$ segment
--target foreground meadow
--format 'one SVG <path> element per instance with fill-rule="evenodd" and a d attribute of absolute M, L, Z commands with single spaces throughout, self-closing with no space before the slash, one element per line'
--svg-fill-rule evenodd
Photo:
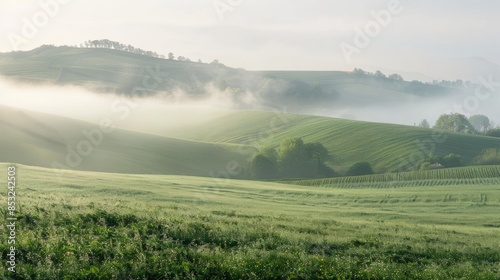
<path fill-rule="evenodd" d="M 18 218 L 16 242 L 17 253 L 16 274 L 8 272 L 4 261 L 0 271 L 5 279 L 500 279 L 500 253 L 500 187 L 494 184 L 427 186 L 391 188 L 330 188 L 249 181 L 217 181 L 209 178 L 174 176 L 130 175 L 69 171 L 60 176 L 52 170 L 18 165 L 17 185 Z M 3 258 L 9 251 L 6 228 L 2 227 L 0 234 Z M 7 165 L 2 163 L 0 181 L 6 182 Z M 7 206 L 0 208 L 3 217 L 7 217 Z"/>

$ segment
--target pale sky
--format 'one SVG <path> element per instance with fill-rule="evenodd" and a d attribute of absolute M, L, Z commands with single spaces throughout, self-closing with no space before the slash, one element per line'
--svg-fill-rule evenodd
<path fill-rule="evenodd" d="M 0 51 L 29 50 L 44 44 L 67 45 L 79 44 L 89 39 L 109 39 L 164 54 L 169 52 L 196 60 L 201 59 L 206 62 L 216 59 L 229 66 L 251 70 L 351 70 L 356 66 L 372 71 L 379 69 L 387 73 L 398 72 L 406 78 L 464 78 L 497 70 L 500 63 L 500 0 L 469 1 L 459 0 L 344 0 L 174 0 L 144 0 L 140 1 L 108 0 L 0 0 Z M 365 30 L 371 28 L 373 36 L 369 36 L 367 45 L 355 45 L 356 30 Z M 355 47 L 358 52 L 351 54 L 349 61 L 341 49 L 342 44 Z M 377 23 L 371 12 L 390 14 L 390 20 Z M 45 9 L 41 3 L 48 3 Z M 223 10 L 216 11 L 216 5 Z"/>

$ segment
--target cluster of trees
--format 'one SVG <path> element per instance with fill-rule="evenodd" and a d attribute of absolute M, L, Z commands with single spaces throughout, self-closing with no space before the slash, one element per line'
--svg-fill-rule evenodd
<path fill-rule="evenodd" d="M 331 177 L 336 175 L 335 171 L 326 165 L 325 161 L 328 157 L 328 150 L 320 143 L 304 143 L 301 138 L 291 138 L 282 141 L 278 147 L 264 147 L 253 159 L 250 166 L 250 172 L 252 176 L 258 179 L 293 178 L 308 178 Z"/>
<path fill-rule="evenodd" d="M 116 41 L 112 41 L 107 39 L 102 39 L 98 40 L 88 40 L 78 46 L 82 48 L 84 47 L 89 48 L 103 48 L 119 50 L 137 54 L 144 55 L 152 57 L 165 59 L 167 58 L 170 60 L 175 60 L 174 53 L 170 52 L 167 57 L 161 54 L 151 51 L 147 51 L 140 48 L 137 48 L 129 44 L 124 44 Z M 191 62 L 189 58 L 182 56 L 178 56 L 177 59 L 178 61 L 182 61 Z M 211 64 L 219 65 L 220 64 L 216 58 Z M 199 58 L 197 63 L 203 63 Z"/>
<path fill-rule="evenodd" d="M 148 56 L 158 58 L 165 58 L 165 56 L 152 51 L 147 51 L 139 48 L 135 48 L 134 46 L 121 43 L 116 41 L 112 41 L 107 39 L 102 39 L 98 40 L 90 40 L 83 42 L 85 43 L 80 44 L 80 47 L 93 48 L 103 48 L 119 50 Z"/>
<path fill-rule="evenodd" d="M 495 137 L 500 137 L 500 127 L 495 125 L 487 116 L 479 114 L 468 117 L 462 114 L 454 113 L 449 114 L 444 114 L 439 117 L 433 128 L 451 131 L 453 132 L 485 135 Z M 439 156 L 431 155 L 421 163 L 420 170 L 424 170 L 442 168 L 460 167 L 466 165 L 463 159 L 460 155 L 454 154 L 450 154 L 445 156 Z M 470 163 L 477 165 L 493 165 L 500 164 L 500 149 L 491 148 L 485 150 Z M 422 127 L 430 128 L 429 122 L 425 119 L 418 124 Z"/>
<path fill-rule="evenodd" d="M 467 165 L 461 155 L 451 153 L 445 156 L 430 155 L 418 165 L 420 170 L 428 170 L 444 168 L 449 168 L 465 166 Z M 484 150 L 469 163 L 475 165 L 500 165 L 500 148 L 489 148 Z"/>
<path fill-rule="evenodd" d="M 421 95 L 434 95 L 449 91 L 449 87 L 445 87 L 444 85 L 454 84 L 452 83 L 439 83 L 434 84 L 421 82 L 422 81 L 414 80 L 409 82 L 401 83 L 396 83 L 404 81 L 403 77 L 399 74 L 395 73 L 387 75 L 378 70 L 374 73 L 369 72 L 358 68 L 355 68 L 352 73 L 359 76 L 364 77 L 370 78 L 378 83 L 377 86 L 382 87 L 386 87 L 387 89 L 396 90 L 412 94 Z"/>
<path fill-rule="evenodd" d="M 354 74 L 361 76 L 371 76 L 376 78 L 389 79 L 393 80 L 402 81 L 404 80 L 402 76 L 396 73 L 386 76 L 385 74 L 378 70 L 374 73 L 373 73 L 366 71 L 363 70 L 359 68 L 353 68 L 355 69 L 351 72 Z"/>
<path fill-rule="evenodd" d="M 329 159 L 329 151 L 320 143 L 306 143 L 300 138 L 291 138 L 282 141 L 277 147 L 269 146 L 262 148 L 258 154 L 252 160 L 250 166 L 250 174 L 256 179 L 300 178 L 311 178 L 332 177 L 340 175 L 326 164 L 326 160 Z M 465 166 L 466 164 L 462 156 L 458 154 L 451 153 L 447 155 L 437 155 L 431 154 L 416 166 L 416 170 L 427 170 L 458 167 Z M 500 149 L 494 148 L 490 148 L 485 150 L 472 161 L 471 164 L 482 165 L 496 165 L 500 164 Z M 357 176 L 375 174 L 369 162 L 358 162 L 349 167 L 345 175 L 350 176 Z"/>
<path fill-rule="evenodd" d="M 460 79 L 458 79 L 454 81 L 443 80 L 439 81 L 438 80 L 434 80 L 430 83 L 427 84 L 444 87 L 451 88 L 470 88 L 478 86 L 478 85 L 469 81 L 464 81 Z"/>
<path fill-rule="evenodd" d="M 434 80 L 430 83 L 414 80 L 410 82 L 410 89 L 426 89 L 426 86 L 438 86 L 448 88 L 468 88 L 477 87 L 478 85 L 469 81 L 465 81 L 458 79 L 454 81 L 443 80 L 439 81 L 438 80 Z M 378 78 L 394 80 L 403 81 L 403 77 L 399 74 L 395 73 L 394 74 L 386 75 L 378 70 L 374 73 L 358 68 L 353 68 L 355 69 L 351 72 L 357 75 L 364 76 L 369 76 Z"/>
<path fill-rule="evenodd" d="M 460 133 L 478 134 L 490 136 L 495 137 L 500 137 L 500 127 L 496 126 L 494 122 L 490 120 L 487 116 L 479 114 L 468 117 L 462 114 L 456 113 L 449 114 L 444 114 L 439 117 L 434 126 L 434 128 L 439 129 Z M 430 128 L 429 122 L 425 119 L 420 122 L 418 126 L 426 128 Z"/>
<path fill-rule="evenodd" d="M 329 159 L 329 151 L 320 143 L 306 143 L 300 138 L 291 138 L 282 141 L 277 147 L 269 146 L 262 148 L 258 154 L 252 160 L 250 166 L 250 172 L 253 177 L 257 179 L 297 178 L 318 178 L 339 176 L 336 172 L 326 164 L 326 160 Z M 374 173 L 371 166 L 368 162 L 361 162 L 352 164 L 345 175 L 351 176 L 368 175 Z"/>

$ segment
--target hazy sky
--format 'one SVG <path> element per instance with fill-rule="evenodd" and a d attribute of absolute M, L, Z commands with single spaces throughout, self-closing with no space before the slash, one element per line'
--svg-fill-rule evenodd
<path fill-rule="evenodd" d="M 0 0 L 0 51 L 27 50 L 43 44 L 79 44 L 88 39 L 110 39 L 165 54 L 171 51 L 176 55 L 182 55 L 194 60 L 201 59 L 208 62 L 216 58 L 228 66 L 245 68 L 250 70 L 271 69 L 296 70 L 351 70 L 355 67 L 362 67 L 372 71 L 378 69 L 388 72 L 395 71 L 412 77 L 447 78 L 459 76 L 475 75 L 470 72 L 480 68 L 495 69 L 500 63 L 500 0 L 469 1 L 453 0 L 360 0 L 356 1 L 320 0 L 157 0 L 130 1 L 106 0 Z M 372 32 L 368 39 L 356 45 L 357 30 L 367 30 Z M 372 12 L 381 13 L 391 17 L 384 22 L 376 23 Z M 355 50 L 348 61 L 340 46 L 352 46 Z M 40 3 L 48 3 L 45 10 Z"/>

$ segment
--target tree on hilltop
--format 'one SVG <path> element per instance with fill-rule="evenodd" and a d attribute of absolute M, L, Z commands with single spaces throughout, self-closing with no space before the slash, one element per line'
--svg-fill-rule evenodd
<path fill-rule="evenodd" d="M 476 131 L 483 134 L 494 127 L 494 123 L 486 116 L 485 115 L 477 114 L 478 115 L 473 115 L 468 118 L 469 123 L 473 126 Z"/>
<path fill-rule="evenodd" d="M 424 119 L 417 125 L 420 127 L 426 128 L 430 128 L 430 126 L 429 122 L 425 119 Z"/>
<path fill-rule="evenodd" d="M 472 133 L 475 131 L 474 127 L 470 124 L 468 120 L 464 115 L 456 113 L 450 114 L 444 114 L 439 117 L 434 128 L 439 129 L 446 130 L 459 133 Z"/>

